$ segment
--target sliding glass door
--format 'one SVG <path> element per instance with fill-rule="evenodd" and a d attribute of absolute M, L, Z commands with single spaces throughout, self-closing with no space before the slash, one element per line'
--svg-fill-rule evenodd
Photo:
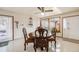
<path fill-rule="evenodd" d="M 9 41 L 9 40 L 13 40 L 13 35 L 14 37 L 13 32 L 14 34 L 13 29 L 13 17 L 11 16 L 0 16 L 0 42 Z"/>
<path fill-rule="evenodd" d="M 73 16 L 69 17 L 64 17 L 63 20 L 63 37 L 72 39 L 76 39 L 79 40 L 79 16 Z"/>

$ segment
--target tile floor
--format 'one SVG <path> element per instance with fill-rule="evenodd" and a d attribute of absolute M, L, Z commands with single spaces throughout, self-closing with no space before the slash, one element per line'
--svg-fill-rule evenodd
<path fill-rule="evenodd" d="M 33 45 L 33 43 L 29 43 L 27 47 L 26 51 L 24 51 L 24 39 L 16 39 L 18 40 L 10 41 L 8 45 L 9 46 L 1 47 L 0 48 L 0 52 L 34 52 Z M 57 38 L 57 45 L 56 52 L 79 52 L 79 44 L 66 41 L 65 41 L 61 38 Z M 53 43 L 51 47 L 51 43 L 49 43 L 49 52 L 54 52 L 55 51 Z M 41 51 L 38 47 L 37 52 L 45 52 L 45 50 L 43 51 Z"/>

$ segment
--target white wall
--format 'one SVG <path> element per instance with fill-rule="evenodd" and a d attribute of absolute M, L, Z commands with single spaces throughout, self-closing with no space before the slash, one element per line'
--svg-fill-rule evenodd
<path fill-rule="evenodd" d="M 14 39 L 18 39 L 23 38 L 22 27 L 27 27 L 26 28 L 28 33 L 30 32 L 30 29 L 33 33 L 37 26 L 38 27 L 40 23 L 39 21 L 39 18 L 31 15 L 30 15 L 26 14 L 28 15 L 24 15 L 16 13 L 15 13 L 8 11 L 4 10 L 0 10 L 0 14 L 3 15 L 7 15 L 14 16 L 14 21 L 19 21 L 19 25 L 17 30 L 16 26 L 14 22 Z M 29 18 L 31 16 L 33 17 L 33 25 L 34 23 L 33 28 L 28 26 Z M 23 23 L 23 26 L 22 25 Z"/>

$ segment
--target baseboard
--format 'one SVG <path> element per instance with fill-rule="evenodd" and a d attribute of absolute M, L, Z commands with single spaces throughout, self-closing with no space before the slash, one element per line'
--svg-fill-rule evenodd
<path fill-rule="evenodd" d="M 66 41 L 74 43 L 79 44 L 79 40 L 77 39 L 69 38 L 60 36 L 56 36 L 56 37 L 61 38 L 65 41 Z"/>
<path fill-rule="evenodd" d="M 56 37 L 60 38 L 64 38 L 61 36 L 56 36 Z"/>
<path fill-rule="evenodd" d="M 24 37 L 20 37 L 18 38 L 14 38 L 14 40 L 24 39 L 22 38 Z"/>

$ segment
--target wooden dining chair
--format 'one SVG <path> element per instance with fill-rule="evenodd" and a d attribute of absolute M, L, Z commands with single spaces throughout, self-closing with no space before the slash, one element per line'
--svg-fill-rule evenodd
<path fill-rule="evenodd" d="M 55 31 L 53 32 L 52 33 L 52 34 L 48 39 L 49 42 L 51 42 L 51 46 L 52 46 L 52 42 L 54 42 L 55 49 L 56 51 L 56 31 Z"/>
<path fill-rule="evenodd" d="M 26 28 L 23 28 L 22 30 L 24 37 L 24 50 L 26 50 L 26 39 L 28 39 Z M 27 44 L 28 44 L 28 43 L 27 42 Z"/>
<path fill-rule="evenodd" d="M 39 27 L 36 31 L 35 29 L 35 34 L 34 45 L 34 49 L 36 53 L 36 50 L 38 47 L 41 48 L 42 51 L 44 46 L 47 52 L 48 50 L 48 41 L 46 37 L 47 37 L 48 31 L 47 30 L 40 27 L 40 29 Z"/>
<path fill-rule="evenodd" d="M 23 28 L 22 31 L 23 31 L 24 39 L 24 50 L 26 50 L 26 43 L 28 46 L 28 43 L 33 43 L 34 41 L 34 37 L 32 33 L 28 33 L 30 34 L 28 36 L 27 33 L 26 28 Z"/>

